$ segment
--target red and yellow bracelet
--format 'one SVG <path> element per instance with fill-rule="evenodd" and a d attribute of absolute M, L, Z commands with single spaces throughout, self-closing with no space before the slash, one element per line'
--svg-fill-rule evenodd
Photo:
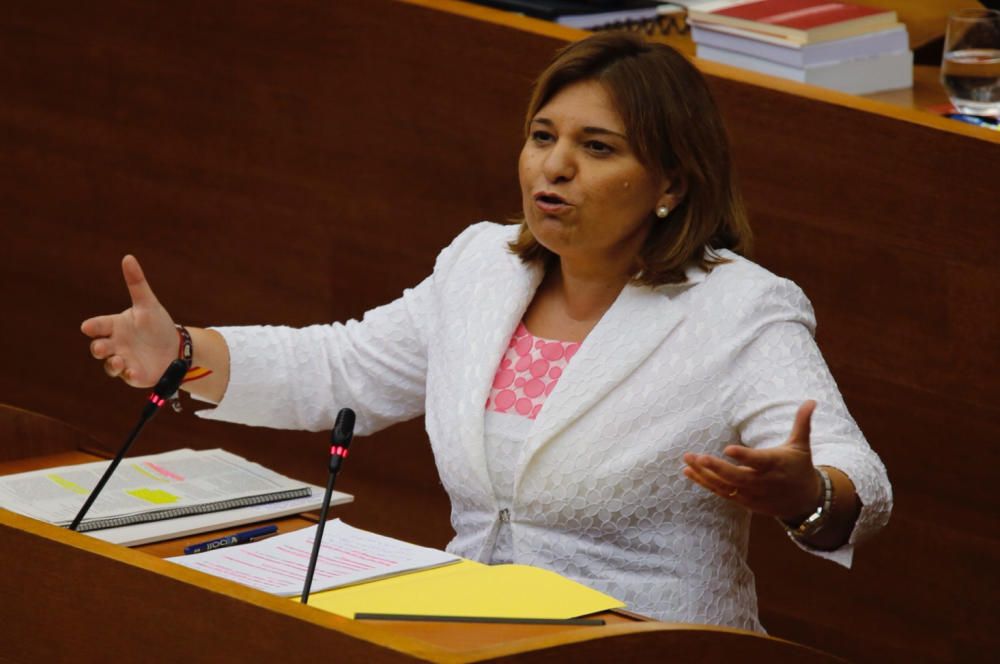
<path fill-rule="evenodd" d="M 205 378 L 214 372 L 210 369 L 193 365 L 193 344 L 191 336 L 189 332 L 183 325 L 175 325 L 179 338 L 179 344 L 178 357 L 186 363 L 187 367 L 187 371 L 182 381 L 182 384 Z"/>

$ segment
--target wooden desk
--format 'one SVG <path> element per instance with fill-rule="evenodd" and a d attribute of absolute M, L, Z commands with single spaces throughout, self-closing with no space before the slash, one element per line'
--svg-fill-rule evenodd
<path fill-rule="evenodd" d="M 662 624 L 621 610 L 594 614 L 608 623 L 600 627 L 354 621 L 158 560 L 183 553 L 183 546 L 240 530 L 236 528 L 127 549 L 0 510 L 0 568 L 19 572 L 0 574 L 0 658 L 11 656 L 29 661 L 60 661 L 71 655 L 74 661 L 99 661 L 132 655 L 142 661 L 241 661 L 314 656 L 329 644 L 350 661 L 415 661 L 462 662 L 512 658 L 523 662 L 575 656 L 592 660 L 615 654 L 616 661 L 653 661 L 665 650 L 679 657 L 697 655 L 698 660 L 727 662 L 738 653 L 785 661 L 824 663 L 840 661 L 818 651 L 747 632 L 702 626 Z M 46 456 L 0 463 L 0 475 L 97 460 L 93 453 L 73 450 Z M 60 625 L 88 636 L 86 644 L 70 638 L 45 638 L 42 624 Z M 284 532 L 313 524 L 316 519 L 305 516 L 274 520 Z M 276 638 L 275 631 L 290 638 L 304 629 L 311 632 L 304 642 Z M 162 612 L 161 622 L 150 624 L 144 617 Z M 215 612 L 221 594 L 226 610 Z M 264 630 L 269 638 L 262 641 L 254 630 Z M 612 638 L 616 645 L 594 646 Z M 653 633 L 669 634 L 659 639 Z"/>

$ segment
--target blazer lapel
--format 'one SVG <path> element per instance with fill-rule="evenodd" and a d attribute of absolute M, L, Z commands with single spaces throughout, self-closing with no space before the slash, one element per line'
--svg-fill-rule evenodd
<path fill-rule="evenodd" d="M 687 271 L 688 281 L 680 285 L 655 288 L 627 285 L 611 307 L 588 335 L 560 378 L 556 388 L 547 399 L 529 436 L 521 464 L 520 479 L 535 453 L 604 397 L 639 367 L 684 318 L 685 306 L 677 301 L 679 295 L 702 280 L 706 274 L 696 267 Z"/>
<path fill-rule="evenodd" d="M 461 346 L 452 357 L 458 362 L 450 367 L 454 375 L 463 377 L 460 382 L 465 393 L 454 395 L 459 431 L 465 432 L 461 441 L 473 472 L 487 492 L 492 495 L 485 452 L 484 424 L 486 403 L 498 366 L 512 335 L 540 284 L 543 274 L 542 268 L 524 266 L 516 256 L 510 254 L 506 262 L 498 265 L 477 289 L 484 296 L 479 301 L 470 305 L 470 312 L 477 314 L 468 316 L 460 342 Z"/>

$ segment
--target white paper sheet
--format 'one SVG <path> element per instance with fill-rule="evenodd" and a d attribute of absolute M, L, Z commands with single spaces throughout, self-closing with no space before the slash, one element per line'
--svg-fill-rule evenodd
<path fill-rule="evenodd" d="M 338 519 L 327 521 L 311 590 L 315 592 L 417 570 L 434 567 L 458 561 L 458 557 L 439 550 L 418 546 L 351 527 Z M 315 526 L 246 545 L 229 547 L 198 554 L 168 558 L 172 562 L 281 596 L 299 596 L 303 587 L 316 531 Z"/>
<path fill-rule="evenodd" d="M 182 449 L 166 453 L 124 459 L 88 513 L 84 525 L 104 518 L 156 513 L 212 503 L 299 489 L 308 485 L 285 477 L 262 466 L 220 449 L 198 451 Z M 0 507 L 58 525 L 66 525 L 70 523 L 108 466 L 109 460 L 91 463 L 44 469 L 0 477 Z"/>

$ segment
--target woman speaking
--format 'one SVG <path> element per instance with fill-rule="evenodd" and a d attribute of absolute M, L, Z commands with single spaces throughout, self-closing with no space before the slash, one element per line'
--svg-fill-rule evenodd
<path fill-rule="evenodd" d="M 883 466 L 852 419 L 812 337 L 815 323 L 810 304 L 798 287 L 745 259 L 751 236 L 733 177 L 724 126 L 705 83 L 694 67 L 670 48 L 612 32 L 566 46 L 540 76 L 530 101 L 518 169 L 524 210 L 517 224 L 478 223 L 467 228 L 438 256 L 432 274 L 393 302 L 370 311 L 360 320 L 297 329 L 261 326 L 189 330 L 175 325 L 130 255 L 121 265 L 133 305 L 121 314 L 93 317 L 81 326 L 107 373 L 138 387 L 150 387 L 181 350 L 194 364 L 184 388 L 217 406 L 200 416 L 254 425 L 316 430 L 329 428 L 343 406 L 356 410 L 359 435 L 423 414 L 440 476 L 450 497 L 455 535 L 447 550 L 486 563 L 516 562 L 547 568 L 625 601 L 632 610 L 666 621 L 718 624 L 759 631 L 753 575 L 745 560 L 752 511 L 778 518 L 801 549 L 849 565 L 854 546 L 887 522 L 892 494 Z"/>

